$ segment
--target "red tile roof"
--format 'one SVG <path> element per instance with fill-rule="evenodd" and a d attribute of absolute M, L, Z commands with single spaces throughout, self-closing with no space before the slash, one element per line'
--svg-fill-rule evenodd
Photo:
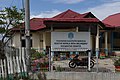
<path fill-rule="evenodd" d="M 43 24 L 44 18 L 32 18 L 30 21 L 30 30 L 34 30 L 32 31 L 42 29 L 46 27 L 44 23 Z M 19 30 L 21 28 L 14 28 L 11 30 Z M 25 27 L 25 23 L 23 23 L 23 26 L 20 27 L 23 28 Z"/>
<path fill-rule="evenodd" d="M 68 10 L 64 12 L 53 17 L 54 18 L 77 18 L 81 16 L 82 15 L 69 9 Z"/>
<path fill-rule="evenodd" d="M 116 13 L 118 14 L 114 14 L 109 16 L 102 21 L 102 22 L 106 24 L 111 25 L 111 27 L 120 27 L 120 13 Z"/>
<path fill-rule="evenodd" d="M 42 29 L 46 27 L 44 23 L 43 24 L 44 18 L 34 18 L 30 20 L 30 24 L 31 30 L 35 30 Z"/>
<path fill-rule="evenodd" d="M 63 18 L 65 19 L 61 18 L 53 18 L 55 19 L 51 18 L 47 18 L 43 20 L 46 22 L 101 22 L 96 18 Z"/>
<path fill-rule="evenodd" d="M 34 18 L 30 20 L 30 29 L 33 30 L 37 30 L 42 29 L 46 27 L 44 22 L 101 22 L 96 18 L 85 18 L 90 12 L 84 14 L 80 14 L 69 9 L 69 10 L 66 11 L 51 18 Z M 17 28 L 18 29 L 15 28 L 11 29 L 14 30 L 20 30 Z"/>

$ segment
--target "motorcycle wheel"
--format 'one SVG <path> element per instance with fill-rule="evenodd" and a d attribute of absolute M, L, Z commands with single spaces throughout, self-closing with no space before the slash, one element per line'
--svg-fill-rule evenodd
<path fill-rule="evenodd" d="M 76 63 L 75 63 L 72 61 L 69 62 L 69 67 L 71 68 L 75 68 L 76 67 Z"/>
<path fill-rule="evenodd" d="M 92 61 L 90 61 L 90 68 L 93 68 L 94 66 L 94 62 Z"/>

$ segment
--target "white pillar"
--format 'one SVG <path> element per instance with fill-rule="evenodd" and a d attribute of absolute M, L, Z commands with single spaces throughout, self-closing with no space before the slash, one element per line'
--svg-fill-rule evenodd
<path fill-rule="evenodd" d="M 97 30 L 96 41 L 96 49 L 99 49 L 99 26 L 97 26 Z"/>
<path fill-rule="evenodd" d="M 76 32 L 78 32 L 79 31 L 77 26 L 76 28 Z"/>
<path fill-rule="evenodd" d="M 107 40 L 108 38 L 108 33 L 106 31 L 105 34 L 105 47 L 107 50 L 108 47 L 107 41 L 108 42 Z"/>
<path fill-rule="evenodd" d="M 51 24 L 51 33 L 53 30 L 53 26 Z"/>
<path fill-rule="evenodd" d="M 96 41 L 96 57 L 98 57 L 99 51 L 99 26 L 97 26 L 97 30 Z"/>
<path fill-rule="evenodd" d="M 107 57 L 108 54 L 108 32 L 106 30 L 105 35 L 105 53 Z"/>
<path fill-rule="evenodd" d="M 47 33 L 43 32 L 43 49 L 46 49 L 46 34 Z"/>
<path fill-rule="evenodd" d="M 98 71 L 98 61 L 99 49 L 99 26 L 97 26 L 97 30 L 96 41 L 96 57 L 97 69 L 97 73 Z"/>

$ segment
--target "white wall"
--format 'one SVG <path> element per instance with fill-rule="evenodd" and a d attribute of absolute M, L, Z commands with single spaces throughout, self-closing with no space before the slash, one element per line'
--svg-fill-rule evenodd
<path fill-rule="evenodd" d="M 15 33 L 15 35 L 13 37 L 12 46 L 19 48 L 21 44 L 20 39 L 20 34 L 19 33 Z"/>

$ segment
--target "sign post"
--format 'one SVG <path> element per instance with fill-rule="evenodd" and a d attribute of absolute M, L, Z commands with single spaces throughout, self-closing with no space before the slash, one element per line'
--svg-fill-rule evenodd
<path fill-rule="evenodd" d="M 91 67 L 90 69 L 91 65 L 90 67 L 91 63 L 90 65 L 91 61 L 91 50 L 87 50 L 88 56 L 88 71 L 91 71 Z"/>

